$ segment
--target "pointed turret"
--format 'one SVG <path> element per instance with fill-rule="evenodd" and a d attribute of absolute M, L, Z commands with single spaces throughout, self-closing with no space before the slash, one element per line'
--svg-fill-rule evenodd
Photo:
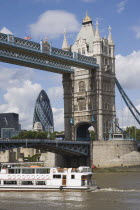
<path fill-rule="evenodd" d="M 102 43 L 99 31 L 98 26 L 98 21 L 96 21 L 96 27 L 94 40 L 93 44 L 94 54 L 96 55 L 97 54 L 101 54 L 102 52 Z"/>
<path fill-rule="evenodd" d="M 68 42 L 66 36 L 66 30 L 64 30 L 64 37 L 62 47 L 63 50 L 68 51 L 70 50 L 70 45 L 69 47 Z"/>
<path fill-rule="evenodd" d="M 89 18 L 88 14 L 86 10 L 86 16 L 83 20 L 83 24 L 82 22 L 83 25 L 90 23 L 92 23 L 92 21 L 90 17 Z"/>
<path fill-rule="evenodd" d="M 108 31 L 109 29 L 108 42 L 110 45 L 114 45 L 113 39 L 112 38 L 111 27 L 109 25 Z"/>
<path fill-rule="evenodd" d="M 92 19 L 88 16 L 87 12 L 86 15 L 84 19 L 83 20 L 82 26 L 80 31 L 77 36 L 76 40 L 74 44 L 71 48 L 71 51 L 74 52 L 78 52 L 78 50 L 84 48 L 88 50 L 86 51 L 85 49 L 85 53 L 88 52 L 93 52 L 93 45 L 95 33 L 94 28 L 92 24 Z"/>
<path fill-rule="evenodd" d="M 96 25 L 95 36 L 95 41 L 101 41 L 101 38 L 99 33 L 98 24 L 99 26 L 98 21 L 96 21 Z"/>
<path fill-rule="evenodd" d="M 111 28 L 110 25 L 108 29 L 109 31 L 108 39 L 108 43 L 110 46 L 110 56 L 114 58 L 115 56 L 115 52 L 114 54 L 115 48 L 115 47 L 112 37 Z"/>

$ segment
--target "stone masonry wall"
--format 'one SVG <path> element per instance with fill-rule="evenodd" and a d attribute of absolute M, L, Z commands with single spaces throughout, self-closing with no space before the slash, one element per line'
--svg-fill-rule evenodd
<path fill-rule="evenodd" d="M 140 154 L 138 151 L 137 147 L 137 143 L 134 141 L 126 140 L 122 140 L 124 141 L 97 141 L 93 142 L 93 157 L 90 158 L 93 160 L 93 164 L 97 167 L 101 168 L 114 167 L 118 167 L 129 166 L 140 165 Z"/>

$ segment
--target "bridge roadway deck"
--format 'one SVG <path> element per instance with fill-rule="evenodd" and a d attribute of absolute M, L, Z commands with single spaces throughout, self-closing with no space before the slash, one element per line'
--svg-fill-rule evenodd
<path fill-rule="evenodd" d="M 42 150 L 48 152 L 46 151 L 52 152 L 63 155 L 76 156 L 83 156 L 88 157 L 90 153 L 90 141 L 74 141 L 56 140 L 38 139 L 0 139 L 0 151 L 3 151 L 17 148 L 21 147 L 26 148 L 33 148 Z"/>
<path fill-rule="evenodd" d="M 38 43 L 25 40 L 14 36 L 1 33 L 0 34 L 0 61 L 18 65 L 25 66 L 42 70 L 49 71 L 62 74 L 67 73 L 74 73 L 74 68 L 72 67 L 77 67 L 87 69 L 95 69 L 99 66 L 98 65 L 95 58 L 91 57 L 84 56 L 77 53 L 74 53 L 62 50 L 57 48 L 52 47 L 51 46 L 49 51 L 47 51 L 43 50 L 43 46 L 42 43 Z"/>

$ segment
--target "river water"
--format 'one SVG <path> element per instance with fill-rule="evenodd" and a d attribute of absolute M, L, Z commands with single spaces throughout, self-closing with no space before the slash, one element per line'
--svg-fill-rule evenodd
<path fill-rule="evenodd" d="M 94 192 L 0 192 L 0 210 L 59 210 L 65 210 L 70 209 L 75 210 L 93 210 L 91 209 L 98 210 L 140 210 L 140 171 L 133 172 L 105 172 L 95 173 L 94 177 L 95 177 L 97 184 L 102 188 Z"/>

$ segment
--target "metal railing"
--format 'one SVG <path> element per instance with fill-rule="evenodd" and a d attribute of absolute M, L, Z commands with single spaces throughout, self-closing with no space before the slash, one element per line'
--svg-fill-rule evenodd
<path fill-rule="evenodd" d="M 20 46 L 27 49 L 31 49 L 38 52 L 42 52 L 44 53 L 42 50 L 43 46 L 43 42 L 38 43 L 31 41 L 16 37 L 10 34 L 6 34 L 0 33 L 0 42 L 2 42 L 17 46 Z M 88 57 L 77 53 L 75 52 L 72 53 L 72 52 L 62 50 L 62 49 L 55 48 L 50 45 L 50 49 L 47 53 L 46 51 L 45 53 L 52 55 L 61 57 L 66 58 L 72 59 L 84 62 L 88 64 L 96 64 L 96 59 L 92 57 Z"/>

